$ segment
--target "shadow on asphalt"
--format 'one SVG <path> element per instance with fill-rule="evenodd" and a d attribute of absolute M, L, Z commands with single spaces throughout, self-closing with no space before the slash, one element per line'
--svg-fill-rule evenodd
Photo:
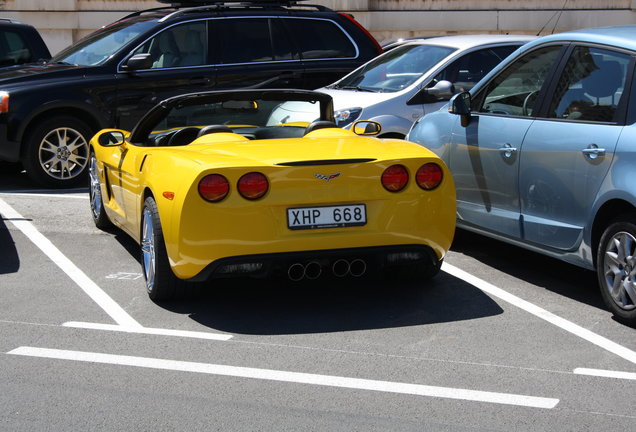
<path fill-rule="evenodd" d="M 195 321 L 210 328 L 236 334 L 268 335 L 321 333 L 411 326 L 476 319 L 500 314 L 504 311 L 492 300 L 481 291 L 441 271 L 433 280 L 423 284 L 373 279 L 351 279 L 315 281 L 299 283 L 284 281 L 225 280 L 213 282 L 202 287 L 194 298 L 177 302 L 160 304 L 166 309 L 178 313 L 187 314 Z"/>
<path fill-rule="evenodd" d="M 30 179 L 24 171 L 20 172 L 15 172 L 11 169 L 7 169 L 6 163 L 0 163 L 0 193 L 51 194 L 57 194 L 74 193 L 88 191 L 88 179 L 83 183 L 80 182 L 79 186 L 71 188 L 44 188 Z"/>
<path fill-rule="evenodd" d="M 7 227 L 4 216 L 0 214 L 0 274 L 16 273 L 20 267 L 20 259 L 13 239 L 10 232 Z"/>
<path fill-rule="evenodd" d="M 457 230 L 451 251 L 466 255 L 490 267 L 531 284 L 544 288 L 560 295 L 591 306 L 606 310 L 597 283 L 596 273 L 525 249 L 467 231 Z"/>

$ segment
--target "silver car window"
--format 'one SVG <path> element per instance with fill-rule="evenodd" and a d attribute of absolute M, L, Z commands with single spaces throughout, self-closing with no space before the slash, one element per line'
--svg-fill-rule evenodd
<path fill-rule="evenodd" d="M 598 48 L 579 46 L 574 49 L 558 82 L 548 113 L 549 118 L 565 118 L 571 120 L 607 122 L 616 122 L 615 117 L 619 103 L 623 97 L 627 97 L 623 91 L 631 58 L 626 54 Z"/>
<path fill-rule="evenodd" d="M 489 84 L 485 94 L 483 106 L 478 111 L 488 113 L 518 116 L 532 116 L 533 106 L 539 91 L 542 87 L 562 47 L 555 45 L 535 50 L 525 55 L 516 61 L 501 73 Z"/>

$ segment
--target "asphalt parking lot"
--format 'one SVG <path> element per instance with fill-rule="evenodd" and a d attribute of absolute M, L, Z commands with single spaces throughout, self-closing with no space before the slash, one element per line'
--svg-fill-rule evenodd
<path fill-rule="evenodd" d="M 222 281 L 201 285 L 196 296 L 177 302 L 156 304 L 149 300 L 144 290 L 136 245 L 120 231 L 100 232 L 91 223 L 86 189 L 60 191 L 38 190 L 22 175 L 0 174 L 0 379 L 0 430 L 299 430 L 562 431 L 633 430 L 636 419 L 636 331 L 615 321 L 603 306 L 593 273 L 470 233 L 459 232 L 441 272 L 432 282 L 424 285 L 393 280 L 362 279 L 293 284 L 282 281 Z"/>

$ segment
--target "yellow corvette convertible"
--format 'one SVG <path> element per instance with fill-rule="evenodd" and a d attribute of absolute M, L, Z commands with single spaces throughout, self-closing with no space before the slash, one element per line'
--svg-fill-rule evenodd
<path fill-rule="evenodd" d="M 453 238 L 455 226 L 455 192 L 452 177 L 443 162 L 436 155 L 421 146 L 402 140 L 376 138 L 380 125 L 363 120 L 347 131 L 334 126 L 331 97 L 322 93 L 297 90 L 232 90 L 183 95 L 164 100 L 148 112 L 131 132 L 113 129 L 101 130 L 90 142 L 90 201 L 93 220 L 99 229 L 115 224 L 140 244 L 143 270 L 149 296 L 155 300 L 178 297 L 187 281 L 200 281 L 216 277 L 248 276 L 259 277 L 285 277 L 295 281 L 325 277 L 358 277 L 378 269 L 423 279 L 436 275 Z"/>

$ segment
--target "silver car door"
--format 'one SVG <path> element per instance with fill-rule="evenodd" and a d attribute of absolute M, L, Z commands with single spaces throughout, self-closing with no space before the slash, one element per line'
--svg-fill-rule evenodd
<path fill-rule="evenodd" d="M 593 47 L 579 46 L 574 48 L 557 82 L 545 119 L 537 119 L 530 128 L 523 143 L 523 149 L 520 159 L 520 179 L 519 183 L 524 236 L 527 241 L 564 250 L 569 250 L 577 247 L 599 188 L 610 166 L 617 141 L 623 129 L 621 125 L 626 106 L 627 95 L 623 91 L 631 59 L 628 54 Z"/>
<path fill-rule="evenodd" d="M 534 121 L 533 108 L 536 98 L 553 66 L 561 49 L 561 46 L 549 46 L 532 51 L 514 62 L 491 81 L 474 99 L 478 106 L 466 128 L 454 127 L 449 164 L 456 183 L 458 223 L 465 226 L 474 226 L 507 236 L 518 238 L 521 234 L 518 176 L 520 151 L 526 132 Z"/>

